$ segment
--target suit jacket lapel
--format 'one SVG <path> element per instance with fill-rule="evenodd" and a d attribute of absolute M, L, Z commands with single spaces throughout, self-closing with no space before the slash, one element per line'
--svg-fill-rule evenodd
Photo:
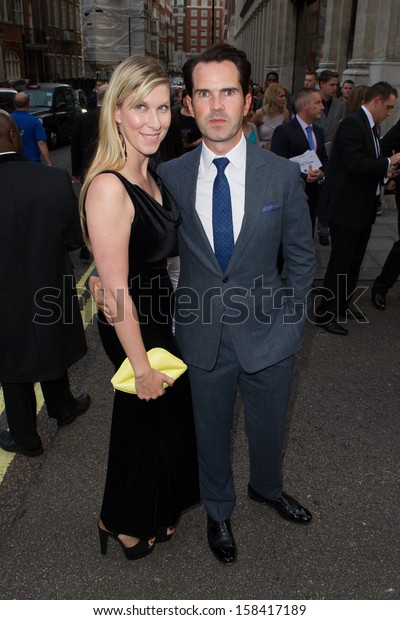
<path fill-rule="evenodd" d="M 295 130 L 302 149 L 304 145 L 304 152 L 308 150 L 309 150 L 310 146 L 308 142 L 308 140 L 300 124 L 296 118 L 295 117 L 292 121 L 294 131 Z"/>
<path fill-rule="evenodd" d="M 364 111 L 360 107 L 359 112 L 360 118 L 363 124 L 365 130 L 368 137 L 369 142 L 372 156 L 377 157 L 375 141 L 371 127 L 367 116 Z"/>
<path fill-rule="evenodd" d="M 264 196 L 259 191 L 259 179 L 264 178 L 267 174 L 267 166 L 260 147 L 256 147 L 252 145 L 246 144 L 247 151 L 246 162 L 245 197 L 244 215 L 240 232 L 236 241 L 235 247 L 228 266 L 227 271 L 231 270 L 240 258 L 243 252 L 250 242 L 257 223 L 261 216 Z"/>

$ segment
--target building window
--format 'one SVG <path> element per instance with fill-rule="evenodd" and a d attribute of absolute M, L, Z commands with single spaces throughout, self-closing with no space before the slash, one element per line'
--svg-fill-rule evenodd
<path fill-rule="evenodd" d="M 57 80 L 58 80 L 62 79 L 63 69 L 62 55 L 57 55 L 56 58 L 56 66 Z"/>
<path fill-rule="evenodd" d="M 10 50 L 6 53 L 5 60 L 5 72 L 7 80 L 15 80 L 21 78 L 21 71 L 20 60 L 19 56 L 15 50 Z"/>
<path fill-rule="evenodd" d="M 197 21 L 196 19 L 192 19 L 190 23 L 191 27 L 197 27 Z"/>
<path fill-rule="evenodd" d="M 192 9 L 190 13 L 191 17 L 197 17 L 198 12 L 197 11 L 195 8 L 193 11 Z"/>
<path fill-rule="evenodd" d="M 196 39 L 192 39 L 191 41 L 191 45 L 194 46 L 198 45 L 197 44 L 197 40 Z"/>
<path fill-rule="evenodd" d="M 196 37 L 197 35 L 197 29 L 192 29 L 191 31 L 191 35 L 192 37 Z"/>
<path fill-rule="evenodd" d="M 23 17 L 22 4 L 21 0 L 13 0 L 12 6 L 13 14 L 13 20 L 14 24 L 19 25 L 23 25 Z"/>
<path fill-rule="evenodd" d="M 177 32 L 178 34 L 182 34 L 183 32 L 183 28 L 182 26 L 178 26 L 177 28 Z"/>
<path fill-rule="evenodd" d="M 8 10 L 9 10 L 8 2 L 4 0 L 0 2 L 0 22 L 6 22 L 11 21 L 11 16 L 9 19 L 9 14 Z"/>
<path fill-rule="evenodd" d="M 203 27 L 207 27 L 208 25 L 208 20 L 201 20 L 201 26 Z"/>
<path fill-rule="evenodd" d="M 206 10 L 202 10 L 201 13 L 201 17 L 207 17 L 208 15 L 208 11 Z"/>

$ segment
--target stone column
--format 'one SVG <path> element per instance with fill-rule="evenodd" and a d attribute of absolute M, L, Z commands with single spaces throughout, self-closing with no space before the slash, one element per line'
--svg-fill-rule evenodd
<path fill-rule="evenodd" d="M 347 65 L 347 58 L 348 42 L 350 31 L 351 12 L 352 2 L 348 0 L 328 0 L 326 8 L 323 52 L 323 56 L 319 66 L 319 70 L 329 69 L 339 72 L 340 79 Z"/>
<path fill-rule="evenodd" d="M 400 5 L 398 0 L 358 0 L 356 23 L 352 57 L 344 74 L 358 83 L 372 84 L 381 80 L 385 80 L 398 87 L 400 83 L 400 33 L 398 27 L 400 15 Z"/>

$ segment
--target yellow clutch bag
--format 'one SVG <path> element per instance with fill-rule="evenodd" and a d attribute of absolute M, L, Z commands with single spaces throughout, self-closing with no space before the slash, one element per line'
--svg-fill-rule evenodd
<path fill-rule="evenodd" d="M 167 375 L 175 380 L 181 376 L 187 369 L 187 365 L 180 359 L 162 348 L 153 348 L 147 352 L 148 359 L 152 368 L 161 372 Z M 111 380 L 113 387 L 118 390 L 136 395 L 135 378 L 134 371 L 128 358 L 126 358 Z M 164 382 L 163 387 L 169 387 Z"/>

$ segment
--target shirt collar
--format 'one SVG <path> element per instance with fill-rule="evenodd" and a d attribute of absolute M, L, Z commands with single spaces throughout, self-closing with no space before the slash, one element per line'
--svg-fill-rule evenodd
<path fill-rule="evenodd" d="M 311 125 L 308 124 L 297 115 L 296 114 L 296 118 L 303 130 L 307 130 L 305 129 L 310 126 L 312 127 L 312 123 Z"/>
<path fill-rule="evenodd" d="M 371 128 L 372 128 L 375 126 L 375 122 L 369 110 L 363 105 L 361 107 L 367 117 Z"/>
<path fill-rule="evenodd" d="M 232 165 L 237 169 L 242 169 L 244 165 L 246 158 L 246 148 L 247 144 L 243 133 L 241 139 L 239 142 L 233 149 L 224 155 L 224 157 L 227 157 Z M 208 170 L 211 166 L 214 159 L 218 156 L 207 147 L 203 141 L 202 145 L 202 149 L 200 161 L 200 167 L 204 170 Z"/>

